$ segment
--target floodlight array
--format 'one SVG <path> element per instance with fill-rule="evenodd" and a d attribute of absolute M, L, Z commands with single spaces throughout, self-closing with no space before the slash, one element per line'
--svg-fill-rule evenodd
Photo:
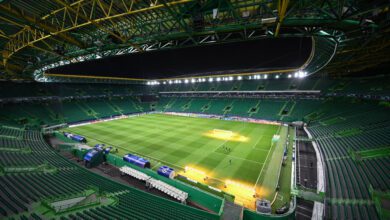
<path fill-rule="evenodd" d="M 301 70 L 297 72 L 294 74 L 295 79 L 296 78 L 303 78 L 307 76 L 307 72 L 305 71 L 301 71 Z"/>
<path fill-rule="evenodd" d="M 234 76 L 227 76 L 205 77 L 197 77 L 180 79 L 164 80 L 159 80 L 147 81 L 146 84 L 149 85 L 171 84 L 191 84 L 207 82 L 211 83 L 214 82 L 227 82 L 231 81 L 250 80 L 264 80 L 272 77 L 274 79 L 278 79 L 283 77 L 291 79 L 292 78 L 303 78 L 307 76 L 308 75 L 306 71 L 299 70 L 298 72 L 286 74 L 280 74 L 280 73 L 269 75 L 271 74 L 259 74 L 243 76 L 244 75 Z"/>

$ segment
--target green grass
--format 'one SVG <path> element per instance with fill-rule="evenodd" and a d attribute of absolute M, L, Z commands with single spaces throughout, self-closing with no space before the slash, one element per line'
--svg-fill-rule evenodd
<path fill-rule="evenodd" d="M 294 129 L 290 129 L 289 132 L 290 136 L 289 141 L 288 152 L 287 156 L 286 165 L 282 167 L 280 175 L 279 184 L 280 188 L 276 199 L 272 206 L 273 212 L 277 209 L 290 202 L 291 194 L 291 179 L 292 171 L 291 173 L 292 165 L 292 160 L 293 146 L 295 133 Z"/>
<path fill-rule="evenodd" d="M 118 148 L 121 156 L 128 153 L 134 153 L 152 160 L 152 167 L 162 164 L 178 168 L 190 165 L 205 170 L 213 178 L 223 181 L 227 179 L 236 180 L 255 187 L 256 182 L 261 185 L 266 179 L 269 183 L 272 178 L 258 178 L 266 174 L 268 169 L 262 169 L 268 156 L 267 164 L 274 156 L 274 150 L 279 144 L 274 144 L 271 149 L 273 135 L 279 133 L 281 126 L 211 119 L 195 118 L 158 114 L 151 114 L 129 118 L 65 129 L 68 131 L 85 136 L 90 146 L 96 143 L 105 143 Z M 220 129 L 236 132 L 249 138 L 248 142 L 235 142 L 211 138 L 203 135 L 206 131 Z M 224 145 L 232 149 L 227 153 L 222 147 Z M 280 163 L 281 158 L 277 158 L 276 165 L 267 167 L 273 168 Z M 231 159 L 233 164 L 228 164 Z"/>

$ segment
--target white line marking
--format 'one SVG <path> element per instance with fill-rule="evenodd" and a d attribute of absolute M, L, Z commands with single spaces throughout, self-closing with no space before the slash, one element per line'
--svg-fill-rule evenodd
<path fill-rule="evenodd" d="M 152 169 L 153 169 L 161 164 L 159 161 L 156 165 L 151 168 Z"/>
<path fill-rule="evenodd" d="M 262 138 L 264 136 L 261 136 L 258 140 L 252 147 L 254 149 L 258 149 L 256 148 L 255 148 Z"/>
<path fill-rule="evenodd" d="M 151 154 L 142 154 L 138 152 L 137 153 L 138 149 L 145 147 L 146 146 L 140 146 L 136 144 L 131 145 L 137 149 L 132 150 L 128 149 L 125 147 L 117 147 L 123 150 L 132 151 L 136 154 L 140 156 L 144 156 L 144 157 L 152 159 L 158 162 L 152 169 L 157 166 L 157 164 L 162 163 L 170 165 L 173 165 L 173 167 L 184 169 L 184 167 L 180 166 L 179 165 L 167 162 L 160 159 L 154 158 L 156 157 L 148 156 Z M 268 151 L 266 159 L 263 164 L 262 163 L 251 160 L 246 159 L 229 155 L 222 154 L 229 157 L 231 157 L 236 158 L 241 160 L 245 160 L 250 162 L 259 164 L 263 165 L 256 182 L 254 186 L 254 188 L 255 188 L 261 175 L 263 171 L 264 165 L 267 161 L 268 157 L 273 145 L 272 144 Z M 216 150 L 228 142 L 230 141 L 228 140 L 227 140 L 213 150 L 213 153 L 221 154 L 223 153 L 216 152 Z M 111 145 L 113 145 L 105 141 L 100 141 L 94 138 L 83 135 L 84 136 L 91 139 Z M 241 132 L 246 126 L 245 122 L 243 122 L 243 127 L 237 132 Z M 264 149 L 260 149 L 252 147 L 254 150 L 267 151 L 267 150 Z M 223 180 L 214 177 L 210 179 L 212 179 L 224 182 Z M 156 127 L 150 130 L 154 130 L 152 131 L 159 129 Z M 257 145 L 261 138 L 259 138 L 259 139 L 255 145 L 256 146 Z M 124 120 L 129 119 L 131 118 L 124 118 Z M 108 125 L 108 127 L 110 127 L 113 125 Z M 279 132 L 280 128 L 279 126 L 279 129 L 277 133 Z M 112 146 L 116 146 L 118 145 L 114 145 Z"/>
<path fill-rule="evenodd" d="M 255 189 L 259 180 L 259 177 L 260 179 L 262 173 L 265 166 L 263 165 L 261 170 L 255 183 L 254 188 Z M 267 158 L 268 160 L 269 155 L 274 144 L 278 142 L 274 142 L 269 149 L 269 150 L 268 152 L 265 160 L 264 163 L 267 163 Z M 282 127 L 279 127 L 277 134 L 281 133 L 280 132 L 280 128 Z"/>
<path fill-rule="evenodd" d="M 262 173 L 265 166 L 262 166 L 261 170 L 254 185 L 254 189 L 255 188 L 257 184 Z M 267 154 L 265 162 L 266 164 L 270 151 L 271 153 L 272 146 L 272 144 Z"/>
<path fill-rule="evenodd" d="M 88 135 L 82 135 L 85 137 L 101 142 L 109 145 L 116 146 L 117 146 L 117 148 L 124 150 L 129 151 L 134 154 L 138 155 L 147 159 L 149 158 L 154 160 L 158 162 L 163 162 L 164 164 L 173 165 L 174 167 L 184 169 L 184 167 L 171 163 L 164 161 L 160 159 L 155 158 L 151 156 L 148 155 L 150 154 L 144 154 L 137 152 L 138 151 L 128 149 L 124 147 L 118 147 L 117 145 L 111 144 L 107 142 L 103 141 L 100 141 L 91 137 L 86 136 Z M 137 146 L 137 148 L 142 148 L 142 146 Z M 133 147 L 135 145 L 134 143 Z M 119 156 L 118 154 L 117 156 Z"/>
<path fill-rule="evenodd" d="M 216 152 L 216 150 L 228 142 L 230 140 L 227 140 L 225 141 L 220 145 L 213 150 L 213 152 Z M 240 133 L 245 127 L 244 125 L 244 127 L 240 129 L 237 133 Z"/>
<path fill-rule="evenodd" d="M 253 150 L 262 151 L 268 152 L 268 150 L 264 149 L 253 148 Z"/>
<path fill-rule="evenodd" d="M 259 164 L 263 164 L 265 163 L 261 163 L 256 161 L 243 158 L 231 155 L 224 154 L 219 152 L 214 151 L 214 152 L 211 153 L 215 153 L 223 155 L 227 157 L 231 157 L 237 159 L 247 161 L 253 163 Z"/>

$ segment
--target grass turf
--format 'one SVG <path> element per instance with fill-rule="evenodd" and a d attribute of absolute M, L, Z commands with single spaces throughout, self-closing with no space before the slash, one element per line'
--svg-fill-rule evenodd
<path fill-rule="evenodd" d="M 130 118 L 70 128 L 65 130 L 78 134 L 86 136 L 90 144 L 103 143 L 117 147 L 121 156 L 128 153 L 135 153 L 139 155 L 160 162 L 157 164 L 152 162 L 152 168 L 162 164 L 178 168 L 188 166 L 194 167 L 207 173 L 209 177 L 222 181 L 229 179 L 245 184 L 252 187 L 263 183 L 264 179 L 268 181 L 264 176 L 266 171 L 263 167 L 267 158 L 267 163 L 272 158 L 275 146 L 271 148 L 273 135 L 279 132 L 281 126 L 230 121 L 157 114 L 150 114 Z M 238 142 L 212 138 L 203 135 L 213 129 L 229 130 L 248 137 L 248 142 Z M 231 151 L 224 150 L 223 146 L 229 147 Z"/>
<path fill-rule="evenodd" d="M 280 188 L 279 189 L 278 194 L 272 206 L 273 211 L 289 203 L 291 198 L 291 188 L 292 162 L 293 146 L 295 134 L 295 130 L 293 129 L 289 129 L 289 136 L 290 134 L 289 140 L 288 151 L 287 156 L 286 165 L 281 168 L 279 183 Z"/>

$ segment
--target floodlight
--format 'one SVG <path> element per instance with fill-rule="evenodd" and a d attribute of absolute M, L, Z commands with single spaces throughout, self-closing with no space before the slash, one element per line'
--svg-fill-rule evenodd
<path fill-rule="evenodd" d="M 305 78 L 303 77 L 307 76 L 307 72 L 303 71 L 300 70 L 298 73 L 298 77 L 301 78 Z"/>
<path fill-rule="evenodd" d="M 187 79 L 185 79 L 184 82 L 186 84 L 190 81 Z"/>
<path fill-rule="evenodd" d="M 237 80 L 242 80 L 242 76 L 237 76 Z"/>
<path fill-rule="evenodd" d="M 208 80 L 209 82 L 213 82 L 213 78 L 209 78 Z"/>
<path fill-rule="evenodd" d="M 306 76 L 307 74 L 308 73 L 301 70 L 300 70 L 296 72 L 295 71 L 294 77 L 297 78 L 302 78 Z"/>

